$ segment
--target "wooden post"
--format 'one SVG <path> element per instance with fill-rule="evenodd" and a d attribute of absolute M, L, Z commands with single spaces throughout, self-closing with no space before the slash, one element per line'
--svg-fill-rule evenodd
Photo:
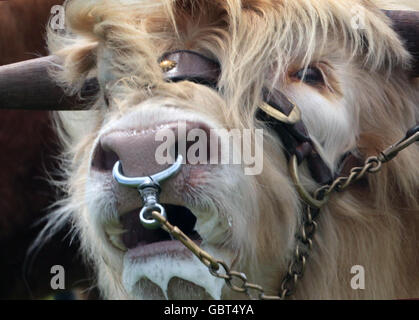
<path fill-rule="evenodd" d="M 0 66 L 0 109 L 44 110 L 75 110 L 80 109 L 79 105 L 81 104 L 77 97 L 66 96 L 63 91 L 51 78 L 48 72 L 51 68 L 60 68 L 60 62 L 58 57 L 54 56 L 45 57 L 3 66 Z M 98 93 L 98 84 L 96 79 L 92 79 L 86 82 L 81 95 L 82 99 L 92 97 Z"/>

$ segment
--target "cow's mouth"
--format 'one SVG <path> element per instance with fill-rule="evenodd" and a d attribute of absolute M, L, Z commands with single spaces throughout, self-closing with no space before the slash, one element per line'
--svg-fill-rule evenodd
<path fill-rule="evenodd" d="M 173 247 L 173 244 L 169 243 L 174 241 L 178 242 L 178 240 L 173 239 L 169 233 L 160 228 L 155 230 L 150 230 L 146 228 L 141 224 L 139 216 L 140 208 L 138 208 L 120 216 L 120 224 L 106 227 L 105 230 L 112 245 L 122 251 L 135 250 L 144 251 L 145 254 L 150 255 L 165 252 L 168 246 Z M 188 237 L 197 242 L 201 242 L 201 237 L 194 229 L 196 222 L 196 218 L 192 212 L 186 207 L 169 204 L 162 204 L 166 210 L 168 219 L 171 224 L 181 229 Z"/>

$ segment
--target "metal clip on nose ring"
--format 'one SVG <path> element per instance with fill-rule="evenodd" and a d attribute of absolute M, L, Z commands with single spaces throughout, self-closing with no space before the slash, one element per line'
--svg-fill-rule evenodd
<path fill-rule="evenodd" d="M 116 162 L 113 168 L 113 178 L 120 184 L 128 187 L 137 188 L 138 192 L 139 192 L 143 202 L 143 207 L 139 213 L 140 220 L 144 227 L 148 229 L 156 229 L 160 227 L 160 223 L 151 217 L 151 213 L 154 211 L 158 211 L 163 216 L 167 219 L 167 215 L 164 207 L 159 204 L 159 195 L 161 191 L 160 185 L 159 183 L 173 176 L 178 173 L 181 167 L 183 159 L 182 155 L 178 155 L 175 163 L 167 169 L 153 175 L 144 177 L 127 177 L 122 174 L 122 169 L 120 161 Z"/>

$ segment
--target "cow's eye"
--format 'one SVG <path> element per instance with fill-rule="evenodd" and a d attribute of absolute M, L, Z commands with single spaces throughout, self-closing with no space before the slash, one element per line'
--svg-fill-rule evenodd
<path fill-rule="evenodd" d="M 294 77 L 306 83 L 311 85 L 315 85 L 324 84 L 324 77 L 322 71 L 316 67 L 309 67 L 306 69 L 302 69 L 295 73 Z"/>

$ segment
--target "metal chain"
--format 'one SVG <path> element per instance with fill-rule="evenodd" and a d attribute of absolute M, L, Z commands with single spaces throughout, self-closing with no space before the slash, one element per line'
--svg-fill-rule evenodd
<path fill-rule="evenodd" d="M 158 211 L 152 211 L 152 217 L 160 222 L 162 229 L 171 234 L 175 238 L 184 244 L 209 270 L 212 275 L 216 277 L 224 280 L 228 287 L 230 287 L 233 291 L 246 294 L 250 299 L 271 300 L 279 300 L 282 298 L 278 296 L 270 296 L 265 294 L 263 288 L 259 285 L 248 282 L 246 275 L 243 273 L 232 270 L 229 267 L 224 261 L 218 260 L 202 249 L 179 229 L 179 228 L 170 224 L 166 218 L 162 216 Z M 253 297 L 252 292 L 256 292 L 257 296 Z"/>
<path fill-rule="evenodd" d="M 355 167 L 351 169 L 349 175 L 345 177 L 340 177 L 334 180 L 332 184 L 323 186 L 317 189 L 314 193 L 314 198 L 317 200 L 322 200 L 329 196 L 333 191 L 340 192 L 344 190 L 357 181 L 361 179 L 368 173 L 376 173 L 380 171 L 383 163 L 378 157 L 374 156 L 367 159 L 362 167 Z"/>
<path fill-rule="evenodd" d="M 322 200 L 328 197 L 333 191 L 341 192 L 357 181 L 363 178 L 368 173 L 372 174 L 377 173 L 381 170 L 383 164 L 395 158 L 399 152 L 403 150 L 412 144 L 419 141 L 419 125 L 409 130 L 405 137 L 395 144 L 386 149 L 377 156 L 373 156 L 366 159 L 365 164 L 361 167 L 355 167 L 351 169 L 349 175 L 345 177 L 340 177 L 334 180 L 332 184 L 323 186 L 317 189 L 314 193 L 314 198 L 317 200 Z"/>
<path fill-rule="evenodd" d="M 314 236 L 318 227 L 316 220 L 319 215 L 319 209 L 314 209 L 307 205 L 305 211 L 303 223 L 296 237 L 297 242 L 294 250 L 293 257 L 288 267 L 287 273 L 283 278 L 280 289 L 280 298 L 282 300 L 292 295 L 295 291 L 298 282 L 304 275 L 307 260 L 313 247 Z"/>
<path fill-rule="evenodd" d="M 166 218 L 156 211 L 152 211 L 152 217 L 160 222 L 161 228 L 183 243 L 209 270 L 212 275 L 218 278 L 223 279 L 229 288 L 236 292 L 246 294 L 250 299 L 271 300 L 282 300 L 292 295 L 295 291 L 298 281 L 303 277 L 307 261 L 309 254 L 313 247 L 314 236 L 318 227 L 318 225 L 316 221 L 319 215 L 319 209 L 310 207 L 308 204 L 304 211 L 303 223 L 296 235 L 296 246 L 290 263 L 287 272 L 282 281 L 279 295 L 266 295 L 263 288 L 259 285 L 248 282 L 246 274 L 232 270 L 224 261 L 216 259 L 202 249 L 188 237 L 177 227 L 170 224 Z M 408 132 L 405 138 L 401 140 L 384 151 L 378 156 L 368 158 L 362 167 L 356 167 L 352 169 L 347 177 L 342 177 L 338 178 L 330 185 L 323 186 L 315 191 L 314 197 L 319 200 L 325 199 L 334 191 L 342 191 L 355 182 L 363 177 L 368 173 L 372 174 L 380 171 L 383 163 L 390 161 L 402 150 L 419 140 L 419 135 L 418 126 L 412 132 Z"/>

